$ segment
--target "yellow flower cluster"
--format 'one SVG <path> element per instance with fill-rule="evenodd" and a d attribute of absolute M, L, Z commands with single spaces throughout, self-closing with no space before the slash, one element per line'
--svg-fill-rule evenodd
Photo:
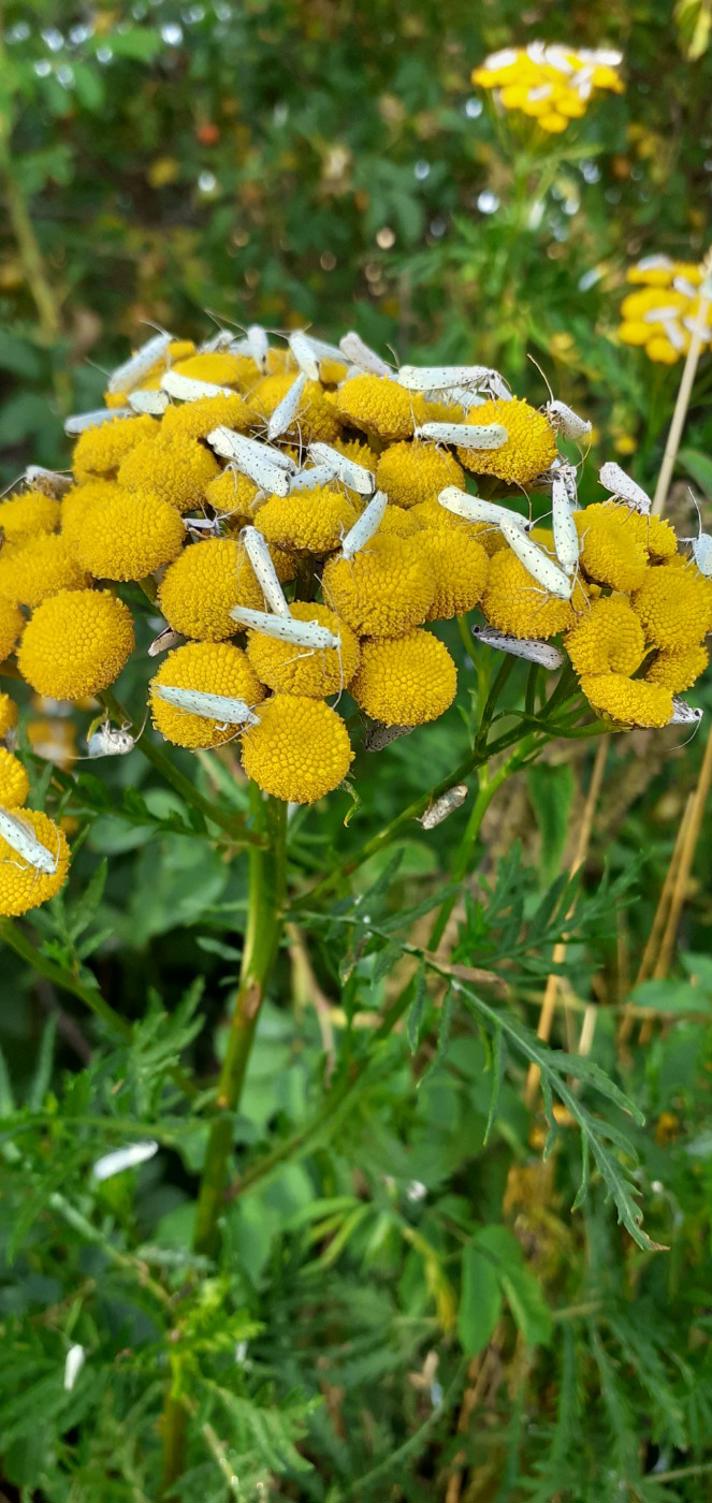
<path fill-rule="evenodd" d="M 82 703 L 112 686 L 136 649 L 134 619 L 147 595 L 165 617 L 169 647 L 148 688 L 153 728 L 174 745 L 192 751 L 235 743 L 247 775 L 265 792 L 292 803 L 312 803 L 340 785 L 350 769 L 354 751 L 339 701 L 347 690 L 361 713 L 387 727 L 415 727 L 437 719 L 451 707 L 457 691 L 456 662 L 432 627 L 479 607 L 489 627 L 534 648 L 557 636 L 592 707 L 624 726 L 670 723 L 674 696 L 690 686 L 707 664 L 704 636 L 712 626 L 712 582 L 680 551 L 673 528 L 609 498 L 572 513 L 579 538 L 579 560 L 564 579 L 549 527 L 525 531 L 517 503 L 525 489 L 548 494 L 556 470 L 558 413 L 512 396 L 496 372 L 474 406 L 462 385 L 429 391 L 427 370 L 412 378 L 366 359 L 365 371 L 314 339 L 287 350 L 269 347 L 265 338 L 196 351 L 185 341 L 107 395 L 110 420 L 87 425 L 76 440 L 72 482 L 59 500 L 33 488 L 0 502 L 0 658 L 17 655 L 12 668 L 41 700 Z M 55 892 L 67 868 L 65 846 L 55 840 L 51 874 L 13 857 L 0 878 L 0 912 L 18 912 Z M 10 750 L 0 753 L 0 812 L 24 803 L 28 791 Z M 487 508 L 469 519 L 478 481 L 519 521 L 517 550 Z M 0 697 L 0 735 L 12 736 L 17 710 L 7 695 Z M 45 717 L 27 727 L 36 750 L 48 743 Z M 51 754 L 60 763 L 73 755 L 65 743 Z"/>
<path fill-rule="evenodd" d="M 564 45 L 533 42 L 525 48 L 508 48 L 490 56 L 472 72 L 472 81 L 483 88 L 495 91 L 499 102 L 506 111 L 517 111 L 534 120 L 543 131 L 553 134 L 564 132 L 572 120 L 583 117 L 596 92 L 623 92 L 623 86 L 618 70 L 622 59 L 618 51 L 575 49 Z"/>
<path fill-rule="evenodd" d="M 624 297 L 620 310 L 621 322 L 617 331 L 620 342 L 642 348 L 654 363 L 673 364 L 688 352 L 693 331 L 701 329 L 703 347 L 709 347 L 712 342 L 712 285 L 706 284 L 706 296 L 703 290 L 706 273 L 705 265 L 673 260 L 662 253 L 645 258 L 629 268 L 626 280 L 636 288 Z"/>

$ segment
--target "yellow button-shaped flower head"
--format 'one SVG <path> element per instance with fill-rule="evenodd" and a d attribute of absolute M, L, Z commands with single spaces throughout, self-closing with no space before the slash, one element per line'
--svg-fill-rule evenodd
<path fill-rule="evenodd" d="M 314 802 L 336 788 L 346 776 L 353 757 L 346 726 L 338 713 L 322 701 L 304 696 L 277 694 L 260 707 L 258 724 L 249 728 L 242 737 L 242 758 L 245 772 L 265 792 L 287 802 L 306 804 Z"/>
<path fill-rule="evenodd" d="M 61 508 L 59 501 L 39 491 L 28 491 L 24 493 L 10 496 L 0 504 L 0 531 L 6 542 L 13 542 L 45 532 L 53 532 L 59 525 Z"/>
<path fill-rule="evenodd" d="M 73 470 L 79 481 L 95 476 L 110 476 L 115 473 L 126 456 L 136 445 L 158 433 L 158 426 L 150 416 L 141 415 L 133 417 L 116 418 L 97 427 L 87 429 L 79 436 L 73 452 Z"/>
<path fill-rule="evenodd" d="M 338 556 L 328 561 L 323 573 L 323 594 L 328 604 L 359 636 L 392 637 L 402 635 L 425 622 L 434 597 L 436 580 L 417 535 L 411 539 L 377 534 L 352 560 Z"/>
<path fill-rule="evenodd" d="M 286 497 L 272 496 L 258 510 L 257 525 L 267 540 L 285 549 L 320 554 L 332 551 L 337 548 L 345 535 L 357 520 L 358 513 L 353 503 L 341 491 L 327 487 Z"/>
<path fill-rule="evenodd" d="M 660 648 L 681 649 L 699 644 L 712 627 L 712 580 L 702 576 L 694 564 L 680 567 L 673 565 L 648 568 L 640 587 L 634 594 L 632 603 L 642 622 L 649 642 Z"/>
<path fill-rule="evenodd" d="M 506 548 L 497 552 L 490 560 L 489 576 L 482 602 L 482 610 L 490 624 L 501 631 L 519 638 L 538 638 L 546 640 L 571 627 L 577 618 L 571 602 L 546 595 L 511 550 Z M 574 590 L 574 602 L 578 608 L 584 602 L 580 585 Z"/>
<path fill-rule="evenodd" d="M 448 709 L 455 696 L 457 685 L 456 666 L 446 647 L 434 636 L 423 630 L 417 630 L 395 640 L 367 641 L 362 643 L 360 667 L 349 690 L 358 704 L 369 716 L 387 725 L 412 726 L 435 720 Z"/>
<path fill-rule="evenodd" d="M 424 528 L 430 532 L 434 530 L 443 531 L 447 533 L 460 532 L 477 541 L 490 556 L 507 545 L 499 529 L 491 524 L 472 522 L 449 511 L 436 500 L 431 499 L 412 508 L 409 514 Z"/>
<path fill-rule="evenodd" d="M 24 620 L 22 613 L 15 602 L 0 597 L 0 662 L 8 657 L 13 650 L 23 630 Z"/>
<path fill-rule="evenodd" d="M 642 583 L 645 576 L 648 559 L 645 539 L 635 525 L 630 525 L 631 517 L 627 509 L 612 503 L 596 503 L 573 513 L 581 543 L 580 561 L 587 575 L 598 583 L 627 592 L 637 589 Z"/>
<path fill-rule="evenodd" d="M 128 607 L 108 591 L 66 590 L 45 600 L 37 607 L 25 629 L 18 654 L 20 673 L 37 693 L 50 698 L 76 700 L 93 695 L 108 687 L 118 677 L 134 647 L 133 621 Z"/>
<path fill-rule="evenodd" d="M 247 645 L 248 657 L 259 679 L 274 691 L 320 698 L 341 692 L 350 682 L 358 666 L 360 656 L 358 639 L 348 626 L 324 605 L 297 601 L 290 606 L 290 615 L 298 622 L 314 622 L 340 637 L 342 647 L 314 649 L 279 640 L 257 631 L 249 631 Z"/>
<path fill-rule="evenodd" d="M 118 494 L 124 493 L 115 481 L 98 478 L 93 478 L 68 490 L 61 503 L 61 533 L 74 551 L 88 524 L 89 508 L 97 502 L 103 502 Z"/>
<path fill-rule="evenodd" d="M 626 519 L 626 526 L 630 526 L 636 535 L 642 542 L 650 558 L 656 560 L 669 560 L 677 555 L 678 540 L 674 529 L 668 521 L 656 516 L 645 516 L 632 511 Z"/>
<path fill-rule="evenodd" d="M 415 508 L 407 509 L 400 506 L 392 506 L 388 505 L 379 525 L 378 531 L 381 536 L 388 535 L 400 537 L 412 537 L 422 530 L 415 513 Z"/>
<path fill-rule="evenodd" d="M 251 357 L 227 352 L 216 351 L 194 354 L 183 360 L 177 361 L 172 368 L 179 374 L 218 385 L 233 386 L 240 389 L 254 384 L 259 377 L 258 369 Z"/>
<path fill-rule="evenodd" d="M 205 492 L 205 498 L 217 513 L 228 513 L 237 522 L 253 521 L 254 502 L 260 488 L 248 477 L 229 467 L 209 483 Z"/>
<path fill-rule="evenodd" d="M 155 686 L 162 684 L 243 700 L 250 708 L 264 700 L 265 691 L 249 662 L 246 653 L 232 643 L 195 642 L 179 647 L 167 655 L 151 682 L 150 702 L 153 724 L 168 741 L 191 750 L 217 747 L 234 738 L 236 727 L 177 708 L 161 698 L 155 691 Z"/>
<path fill-rule="evenodd" d="M 159 590 L 160 607 L 168 623 L 180 634 L 200 640 L 221 641 L 233 636 L 239 629 L 229 611 L 238 604 L 256 609 L 265 609 L 263 595 L 242 545 L 232 538 L 215 538 L 200 541 L 186 548 L 166 572 Z"/>
<path fill-rule="evenodd" d="M 238 432 L 245 432 L 253 421 L 253 415 L 242 397 L 237 393 L 231 395 L 202 398 L 169 406 L 161 420 L 160 433 L 162 438 L 171 439 L 178 438 L 205 439 L 212 430 L 221 425 Z"/>
<path fill-rule="evenodd" d="M 419 540 L 425 550 L 435 578 L 435 595 L 426 619 L 433 620 L 445 620 L 470 610 L 481 600 L 488 579 L 489 559 L 484 547 L 476 539 L 454 529 L 439 528 L 421 532 Z"/>
<path fill-rule="evenodd" d="M 502 425 L 510 436 L 499 449 L 458 450 L 458 457 L 465 468 L 478 474 L 489 474 L 511 483 L 526 485 L 548 469 L 557 452 L 555 432 L 547 416 L 522 399 L 514 398 L 510 400 L 492 400 L 470 410 L 467 420 L 469 425 Z"/>
<path fill-rule="evenodd" d="M 172 506 L 148 492 L 128 492 L 117 486 L 114 495 L 104 503 L 99 502 L 89 509 L 89 516 L 76 545 L 78 560 L 88 572 L 98 578 L 123 581 L 140 580 L 177 558 L 186 540 L 186 531 L 179 512 Z"/>
<path fill-rule="evenodd" d="M 66 881 L 69 865 L 69 850 L 65 835 L 58 825 L 43 812 L 24 808 L 13 816 L 20 819 L 39 843 L 45 847 L 56 864 L 56 870 L 47 874 L 38 871 L 5 840 L 0 835 L 0 916 L 19 916 L 54 897 Z"/>
<path fill-rule="evenodd" d="M 438 493 L 447 486 L 462 487 L 464 478 L 461 467 L 449 452 L 423 442 L 396 443 L 382 454 L 378 462 L 376 476 L 378 488 L 386 492 L 392 505 L 407 508 L 437 498 Z"/>
<path fill-rule="evenodd" d="M 415 426 L 424 420 L 424 403 L 422 397 L 408 392 L 395 381 L 371 375 L 362 375 L 344 383 L 336 392 L 335 405 L 343 421 L 386 443 L 392 443 L 412 436 Z"/>
<path fill-rule="evenodd" d="M 120 484 L 131 490 L 149 491 L 184 512 L 196 507 L 204 500 L 207 486 L 220 472 L 220 467 L 211 452 L 199 442 L 190 438 L 164 438 L 160 437 L 137 444 L 120 466 L 118 476 Z"/>
<path fill-rule="evenodd" d="M 87 573 L 78 561 L 74 549 L 62 534 L 41 533 L 33 538 L 27 538 L 15 545 L 4 548 L 0 554 L 0 595 L 33 608 L 44 599 L 62 590 L 80 588 L 88 583 Z"/>
<path fill-rule="evenodd" d="M 300 434 L 304 442 L 332 442 L 340 430 L 340 424 L 333 402 L 327 399 L 319 383 L 314 381 L 306 381 L 296 415 L 286 431 L 295 438 Z M 298 376 L 298 372 L 293 371 L 283 374 L 267 376 L 254 387 L 248 398 L 252 421 L 261 419 L 265 422 L 271 417 L 279 404 L 287 395 Z"/>
<path fill-rule="evenodd" d="M 675 694 L 680 694 L 692 686 L 704 671 L 708 663 L 708 651 L 704 645 L 695 645 L 684 648 L 663 650 L 657 653 L 647 668 L 645 674 L 646 682 L 666 685 Z"/>
<path fill-rule="evenodd" d="M 609 596 L 593 602 L 589 609 L 583 612 L 572 630 L 567 634 L 565 646 L 577 674 L 602 674 L 610 671 L 620 674 L 629 675 L 636 671 L 642 661 L 644 652 L 644 637 L 640 620 L 624 596 Z"/>
<path fill-rule="evenodd" d="M 20 760 L 5 748 L 0 748 L 0 808 L 15 808 L 25 803 L 29 793 L 29 780 L 25 769 Z"/>
<path fill-rule="evenodd" d="M 618 673 L 604 673 L 599 675 L 584 675 L 580 681 L 582 691 L 598 714 L 603 715 L 624 725 L 648 728 L 659 728 L 668 724 L 673 712 L 672 691 L 664 686 L 630 678 Z"/>
<path fill-rule="evenodd" d="M 7 737 L 15 728 L 18 721 L 18 710 L 17 705 L 10 695 L 4 692 L 0 692 L 0 737 Z"/>

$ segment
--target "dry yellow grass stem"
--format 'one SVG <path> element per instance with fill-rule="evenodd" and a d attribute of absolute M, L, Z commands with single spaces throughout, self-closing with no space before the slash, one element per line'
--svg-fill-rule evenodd
<path fill-rule="evenodd" d="M 688 798 L 680 823 L 674 847 L 670 859 L 651 928 L 635 981 L 636 986 L 653 975 L 656 959 L 669 914 L 671 896 L 675 885 L 681 854 L 694 797 L 694 792 Z M 619 1045 L 624 1045 L 632 1033 L 637 1009 L 629 1005 L 624 1011 L 618 1034 Z"/>
<path fill-rule="evenodd" d="M 697 318 L 685 362 L 652 506 L 652 513 L 659 516 L 664 509 L 682 436 L 702 346 L 706 336 L 706 322 L 710 298 L 702 293 Z M 709 250 L 703 264 L 705 278 L 712 276 L 712 250 Z"/>

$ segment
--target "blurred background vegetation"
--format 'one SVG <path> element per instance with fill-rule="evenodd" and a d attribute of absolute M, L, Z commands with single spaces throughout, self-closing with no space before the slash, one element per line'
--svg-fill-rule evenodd
<path fill-rule="evenodd" d="M 616 457 L 646 485 L 654 485 L 680 374 L 615 341 L 628 264 L 656 251 L 696 262 L 709 246 L 712 154 L 711 0 L 480 0 L 256 0 L 87 6 L 0 4 L 0 444 L 5 485 L 30 462 L 65 466 L 64 414 L 98 404 L 106 372 L 156 323 L 202 338 L 216 319 L 283 329 L 308 323 L 328 338 L 353 327 L 384 353 L 499 364 L 519 394 L 547 399 L 534 354 L 557 393 L 594 420 L 594 456 Z M 295 1012 L 268 1005 L 239 1128 L 242 1154 L 257 1154 L 253 1190 L 229 1210 L 227 1271 L 206 1281 L 192 1336 L 198 1361 L 224 1361 L 226 1344 L 251 1340 L 242 1399 L 220 1419 L 245 1460 L 245 1498 L 262 1497 L 260 1478 L 287 1478 L 274 1497 L 552 1503 L 698 1503 L 708 1482 L 712 1389 L 704 1289 L 709 1248 L 709 1171 L 710 845 L 702 839 L 681 933 L 681 963 L 632 989 L 704 738 L 677 756 L 678 730 L 614 740 L 566 971 L 572 1018 L 590 996 L 601 1002 L 595 1059 L 621 1080 L 649 1119 L 645 1129 L 625 1123 L 640 1160 L 621 1154 L 644 1200 L 649 1235 L 675 1249 L 669 1258 L 640 1251 L 616 1229 L 599 1187 L 573 1219 L 579 1135 L 565 1133 L 557 1155 L 541 1165 L 543 1133 L 522 1104 L 523 1060 L 503 1080 L 495 1134 L 485 1150 L 491 1056 L 478 1019 L 452 1020 L 452 992 L 436 998 L 441 1042 L 433 1043 L 415 985 L 408 1054 L 393 1039 L 371 1058 L 349 1037 L 365 1088 L 333 1140 L 301 1153 L 324 1075 L 323 1003 L 344 987 L 339 1039 L 360 977 L 360 1009 L 382 1010 L 398 953 L 391 927 L 444 881 L 454 833 L 410 831 L 397 874 L 376 865 L 362 879 L 380 929 L 368 942 L 322 917 L 308 965 L 297 932 L 280 976 Z M 191 1277 L 189 1219 L 203 1139 L 161 1090 L 181 1051 L 210 1079 L 244 896 L 244 873 L 187 837 L 179 799 L 150 785 L 150 771 L 135 759 L 74 781 L 73 808 L 94 821 L 75 868 L 85 890 L 32 918 L 35 942 L 44 944 L 44 979 L 12 956 L 1 1040 L 14 1077 L 23 1135 L 15 1267 L 0 1291 L 3 1339 L 15 1343 L 1 1394 L 8 1416 L 2 1464 L 13 1499 L 79 1503 L 155 1497 L 159 1368 L 168 1338 L 141 1270 Z M 558 748 L 487 813 L 480 856 L 491 899 L 470 905 L 451 956 L 502 967 L 519 1015 L 534 1025 L 556 933 L 538 910 L 572 853 L 592 758 L 586 745 Z M 621 48 L 626 93 L 599 101 L 562 136 L 542 142 L 520 116 L 501 117 L 469 76 L 487 52 L 536 39 Z M 48 957 L 78 977 L 88 956 L 112 1004 L 137 1023 L 133 1042 L 94 1053 L 68 1002 L 58 1014 Z M 422 783 L 423 741 L 414 735 L 391 747 L 361 790 L 359 836 L 385 824 Z M 689 518 L 686 479 L 711 496 L 712 357 L 701 362 L 670 515 Z M 124 1140 L 129 1120 L 162 1139 L 162 1159 L 144 1168 L 135 1195 L 124 1175 L 84 1193 L 92 1155 Z M 348 795 L 335 795 L 296 846 L 318 871 L 351 814 Z M 458 711 L 427 738 L 428 772 L 446 773 L 466 726 Z M 631 996 L 656 1018 L 643 1047 L 616 1050 L 616 1022 Z M 70 1340 L 92 1353 L 84 1387 L 64 1395 L 56 1377 Z M 218 1456 L 189 1473 L 182 1496 L 225 1499 Z M 296 1143 L 294 1161 L 272 1176 L 274 1146 Z M 488 1286 L 482 1263 L 493 1248 L 505 1273 Z M 200 1039 L 196 990 L 179 1002 L 192 976 L 204 978 Z M 622 884 L 615 899 L 598 892 L 604 870 Z M 99 855 L 110 858 L 107 888 L 93 874 Z M 144 1017 L 147 982 L 165 998 Z M 500 916 L 513 903 L 524 937 Z M 2 1114 L 13 1102 L 0 1069 Z M 594 493 L 590 461 L 581 494 Z"/>

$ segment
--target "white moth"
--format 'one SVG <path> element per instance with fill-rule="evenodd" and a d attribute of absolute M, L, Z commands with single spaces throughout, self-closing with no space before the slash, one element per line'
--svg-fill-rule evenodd
<path fill-rule="evenodd" d="M 352 559 L 376 533 L 384 516 L 388 502 L 386 493 L 377 491 L 356 522 L 344 537 L 342 545 L 342 556 L 346 559 Z"/>
<path fill-rule="evenodd" d="M 309 491 L 326 486 L 335 478 L 335 471 L 332 464 L 317 464 L 290 477 L 290 494 Z"/>
<path fill-rule="evenodd" d="M 319 363 L 316 353 L 311 342 L 303 331 L 295 331 L 288 339 L 289 347 L 300 371 L 304 376 L 314 381 L 319 381 Z"/>
<path fill-rule="evenodd" d="M 509 438 L 508 430 L 500 424 L 481 425 L 433 422 L 427 422 L 421 426 L 415 428 L 415 437 L 419 439 L 427 439 L 440 443 L 454 445 L 465 450 L 491 450 L 501 448 Z"/>
<path fill-rule="evenodd" d="M 515 49 L 507 48 L 494 53 L 487 57 L 481 66 L 490 71 L 496 71 L 510 66 L 516 62 L 517 58 L 517 53 Z"/>
<path fill-rule="evenodd" d="M 257 724 L 257 718 L 245 702 L 237 698 L 190 689 L 181 688 L 162 684 L 153 684 L 153 691 L 160 698 L 175 707 L 189 713 L 227 725 Z"/>
<path fill-rule="evenodd" d="M 474 407 L 484 405 L 488 397 L 475 389 L 467 389 L 459 386 L 438 391 L 433 391 L 425 394 L 427 400 L 434 400 L 460 407 L 467 413 Z"/>
<path fill-rule="evenodd" d="M 94 1179 L 102 1182 L 129 1168 L 135 1167 L 149 1160 L 155 1155 L 159 1148 L 158 1142 L 154 1140 L 148 1140 L 137 1142 L 107 1153 L 98 1159 L 92 1167 L 92 1175 Z"/>
<path fill-rule="evenodd" d="M 679 311 L 677 307 L 673 306 L 656 307 L 646 312 L 642 315 L 642 321 L 647 324 L 653 324 L 671 319 L 676 319 Z"/>
<path fill-rule="evenodd" d="M 316 357 L 317 362 L 330 361 L 343 365 L 347 363 L 343 352 L 339 347 L 317 338 L 310 333 L 303 331 L 297 331 L 290 337 L 289 342 L 298 364 L 299 360 L 294 349 L 293 340 L 297 340 L 300 348 L 308 347 L 312 356 Z"/>
<path fill-rule="evenodd" d="M 218 328 L 217 332 L 199 346 L 199 353 L 205 353 L 228 352 L 235 342 L 235 338 L 234 334 L 231 330 Z"/>
<path fill-rule="evenodd" d="M 428 807 L 418 821 L 424 830 L 429 830 L 435 828 L 463 805 L 468 795 L 467 784 L 458 784 L 449 789 Z"/>
<path fill-rule="evenodd" d="M 296 416 L 305 388 L 307 377 L 302 371 L 296 378 L 285 395 L 274 410 L 268 422 L 267 435 L 270 440 L 278 437 L 288 430 Z"/>
<path fill-rule="evenodd" d="M 546 405 L 545 411 L 554 429 L 568 439 L 573 441 L 577 441 L 591 433 L 592 425 L 590 421 L 584 419 L 563 401 L 552 399 Z"/>
<path fill-rule="evenodd" d="M 188 402 L 222 396 L 235 396 L 234 391 L 229 387 L 186 376 L 174 370 L 168 370 L 161 379 L 161 389 L 170 396 L 182 401 Z"/>
<path fill-rule="evenodd" d="M 289 616 L 289 608 L 275 569 L 265 537 L 253 526 L 245 526 L 241 531 L 240 536 L 255 576 L 261 588 L 266 603 L 270 610 L 281 616 Z"/>
<path fill-rule="evenodd" d="M 675 276 L 672 282 L 672 288 L 676 291 L 691 299 L 695 299 L 698 294 L 698 290 L 688 279 L 683 276 Z"/>
<path fill-rule="evenodd" d="M 377 721 L 373 721 L 368 724 L 363 737 L 364 751 L 374 753 L 384 749 L 394 741 L 411 733 L 413 726 L 387 726 Z"/>
<path fill-rule="evenodd" d="M 472 630 L 473 636 L 484 645 L 500 650 L 534 663 L 552 672 L 561 667 L 565 661 L 563 653 L 553 645 L 537 639 L 520 639 L 498 631 L 494 628 L 475 626 Z"/>
<path fill-rule="evenodd" d="M 297 466 L 287 453 L 277 447 L 221 427 L 215 431 L 228 434 L 233 446 L 242 453 L 250 453 L 257 458 L 267 459 L 270 464 L 285 471 L 296 472 Z M 208 435 L 209 442 L 213 435 Z"/>
<path fill-rule="evenodd" d="M 58 857 L 39 841 L 31 825 L 19 815 L 0 807 L 0 835 L 13 850 L 30 866 L 43 875 L 52 875 L 57 871 Z"/>
<path fill-rule="evenodd" d="M 570 509 L 575 511 L 580 509 L 577 486 L 577 470 L 575 465 L 569 464 L 561 459 L 555 459 L 552 464 L 548 479 L 553 491 L 554 477 L 558 476 L 565 488 Z"/>
<path fill-rule="evenodd" d="M 63 1388 L 65 1392 L 71 1392 L 84 1365 L 86 1357 L 85 1348 L 79 1344 L 74 1344 L 69 1347 L 65 1359 L 63 1378 Z"/>
<path fill-rule="evenodd" d="M 641 271 L 656 270 L 663 270 L 671 268 L 673 263 L 670 257 L 664 254 L 653 254 L 639 260 L 636 264 L 636 269 Z"/>
<path fill-rule="evenodd" d="M 554 547 L 558 561 L 567 575 L 572 575 L 577 567 L 580 551 L 579 535 L 572 515 L 566 482 L 561 473 L 555 472 L 552 481 L 552 520 Z"/>
<path fill-rule="evenodd" d="M 97 728 L 87 739 L 87 751 L 90 759 L 108 756 L 122 756 L 131 752 L 135 745 L 135 739 L 126 727 L 113 727 L 107 722 Z"/>
<path fill-rule="evenodd" d="M 340 352 L 354 365 L 358 367 L 361 372 L 387 378 L 393 378 L 393 372 L 384 360 L 364 342 L 356 332 L 350 331 L 339 340 Z"/>
<path fill-rule="evenodd" d="M 74 482 L 71 476 L 35 465 L 30 465 L 26 469 L 24 478 L 28 486 L 54 498 L 58 498 L 65 494 L 72 486 Z"/>
<path fill-rule="evenodd" d="M 570 600 L 573 589 L 573 582 L 553 560 L 534 541 L 527 537 L 521 528 L 509 520 L 502 520 L 499 525 L 502 533 L 512 550 L 528 572 L 546 591 L 563 600 Z"/>
<path fill-rule="evenodd" d="M 246 331 L 247 347 L 252 358 L 260 370 L 264 372 L 268 350 L 268 340 L 266 330 L 259 324 L 251 324 Z"/>
<path fill-rule="evenodd" d="M 696 508 L 698 519 L 698 532 L 697 537 L 681 538 L 681 542 L 689 542 L 692 546 L 693 557 L 700 573 L 707 577 L 712 577 L 712 536 L 703 532 L 700 509 L 694 494 L 690 490 L 690 495 Z"/>
<path fill-rule="evenodd" d="M 167 410 L 169 403 L 167 392 L 163 390 L 146 390 L 138 389 L 128 395 L 129 405 L 134 412 L 141 415 L 146 414 L 159 417 Z"/>
<path fill-rule="evenodd" d="M 401 385 L 412 391 L 422 392 L 443 390 L 461 386 L 466 389 L 477 388 L 487 385 L 491 377 L 498 374 L 490 368 L 478 365 L 465 366 L 422 367 L 406 365 L 399 370 L 396 378 Z"/>
<path fill-rule="evenodd" d="M 698 724 L 703 717 L 704 711 L 699 707 L 694 707 L 686 703 L 683 699 L 673 696 L 673 712 L 668 724 L 672 725 L 677 724 Z"/>
<path fill-rule="evenodd" d="M 208 433 L 208 442 L 217 454 L 232 461 L 236 469 L 245 474 L 267 493 L 285 496 L 289 493 L 290 479 L 288 472 L 281 465 L 277 465 L 271 458 L 272 451 L 263 446 L 252 442 L 224 427 L 220 426 Z"/>
<path fill-rule="evenodd" d="M 108 391 L 112 393 L 130 391 L 140 384 L 157 362 L 165 355 L 172 340 L 172 335 L 162 332 L 152 337 L 131 357 L 113 371 L 108 382 Z"/>
<path fill-rule="evenodd" d="M 181 635 L 174 631 L 170 626 L 166 625 L 151 642 L 147 650 L 148 655 L 154 658 L 163 652 L 173 648 L 181 643 L 182 639 Z"/>
<path fill-rule="evenodd" d="M 235 606 L 229 614 L 242 626 L 279 640 L 291 643 L 297 646 L 319 650 L 328 648 L 338 650 L 341 646 L 341 637 L 315 621 L 309 622 L 298 621 L 290 616 L 281 616 L 254 610 L 248 607 Z"/>
<path fill-rule="evenodd" d="M 77 435 L 89 429 L 101 426 L 106 423 L 115 419 L 134 416 L 133 410 L 129 407 L 122 408 L 106 408 L 96 409 L 85 413 L 72 415 L 64 421 L 64 432 L 68 435 Z"/>
<path fill-rule="evenodd" d="M 498 527 L 504 519 L 525 530 L 531 525 L 529 520 L 503 506 L 469 494 L 456 487 L 446 487 L 438 494 L 438 501 L 446 510 L 471 522 L 490 524 Z"/>
<path fill-rule="evenodd" d="M 326 443 L 311 443 L 308 449 L 309 456 L 318 464 L 330 465 L 336 478 L 348 487 L 363 495 L 371 495 L 375 487 L 375 475 L 363 466 L 351 460 Z"/>
<path fill-rule="evenodd" d="M 599 479 L 604 488 L 610 493 L 613 499 L 622 501 L 641 514 L 646 515 L 650 513 L 651 505 L 651 499 L 644 490 L 631 479 L 616 462 L 607 462 L 599 469 Z"/>
<path fill-rule="evenodd" d="M 222 531 L 222 514 L 211 517 L 196 517 L 182 516 L 183 525 L 189 533 L 205 536 L 205 535 L 220 536 Z"/>

